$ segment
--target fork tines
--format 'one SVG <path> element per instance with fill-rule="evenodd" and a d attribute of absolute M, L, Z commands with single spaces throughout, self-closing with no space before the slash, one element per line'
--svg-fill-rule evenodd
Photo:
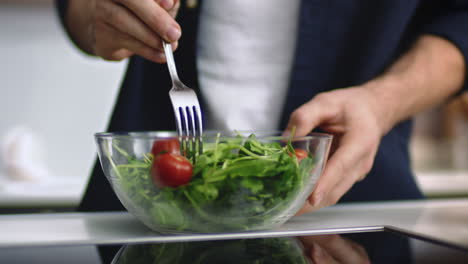
<path fill-rule="evenodd" d="M 174 104 L 174 109 L 179 137 L 179 141 L 181 142 L 181 151 L 184 156 L 191 158 L 194 163 L 197 155 L 202 153 L 202 133 L 203 129 L 202 126 L 201 113 L 199 105 L 183 106 L 175 106 Z"/>

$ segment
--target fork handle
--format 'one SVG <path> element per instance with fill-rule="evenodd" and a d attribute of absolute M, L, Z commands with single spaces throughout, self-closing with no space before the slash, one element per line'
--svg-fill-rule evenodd
<path fill-rule="evenodd" d="M 172 48 L 171 44 L 164 41 L 163 42 L 163 46 L 167 62 L 167 64 L 171 78 L 173 83 L 180 82 L 177 72 L 173 55 Z"/>

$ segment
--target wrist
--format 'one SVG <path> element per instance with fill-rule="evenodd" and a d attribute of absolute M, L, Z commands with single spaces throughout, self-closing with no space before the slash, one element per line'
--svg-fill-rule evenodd
<path fill-rule="evenodd" d="M 368 96 L 371 108 L 374 113 L 376 120 L 382 134 L 382 136 L 392 129 L 393 126 L 403 119 L 399 112 L 403 107 L 401 99 L 395 98 L 395 93 L 392 93 L 396 87 L 405 87 L 398 78 L 388 76 L 385 78 L 378 78 L 370 81 L 361 86 Z"/>

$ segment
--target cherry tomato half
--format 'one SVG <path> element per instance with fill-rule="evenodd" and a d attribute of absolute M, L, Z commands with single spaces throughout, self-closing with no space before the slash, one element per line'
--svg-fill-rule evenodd
<path fill-rule="evenodd" d="M 295 151 L 296 158 L 298 159 L 298 163 L 299 162 L 303 159 L 307 157 L 308 155 L 307 151 L 306 151 L 302 149 L 296 148 Z"/>
<path fill-rule="evenodd" d="M 168 153 L 164 153 L 155 157 L 152 165 L 151 172 L 152 179 L 154 184 L 158 187 L 176 187 L 187 184 L 191 179 L 192 175 L 193 167 L 189 160 L 183 156 L 176 154 Z"/>
<path fill-rule="evenodd" d="M 152 148 L 151 152 L 155 157 L 160 154 L 167 153 L 175 154 L 180 155 L 180 145 L 178 139 L 168 139 L 164 140 L 158 140 L 154 142 Z"/>

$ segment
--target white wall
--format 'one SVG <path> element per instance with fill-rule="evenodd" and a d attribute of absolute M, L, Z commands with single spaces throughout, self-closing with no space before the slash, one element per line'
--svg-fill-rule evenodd
<path fill-rule="evenodd" d="M 80 177 L 85 181 L 95 157 L 94 132 L 105 130 L 125 66 L 125 62 L 112 63 L 85 56 L 75 49 L 64 34 L 51 4 L 29 5 L 0 4 L 0 140 L 5 138 L 8 131 L 17 126 L 26 126 L 36 135 L 36 139 L 44 144 L 45 162 L 53 177 Z M 0 166 L 0 175 L 5 176 L 5 171 Z"/>

